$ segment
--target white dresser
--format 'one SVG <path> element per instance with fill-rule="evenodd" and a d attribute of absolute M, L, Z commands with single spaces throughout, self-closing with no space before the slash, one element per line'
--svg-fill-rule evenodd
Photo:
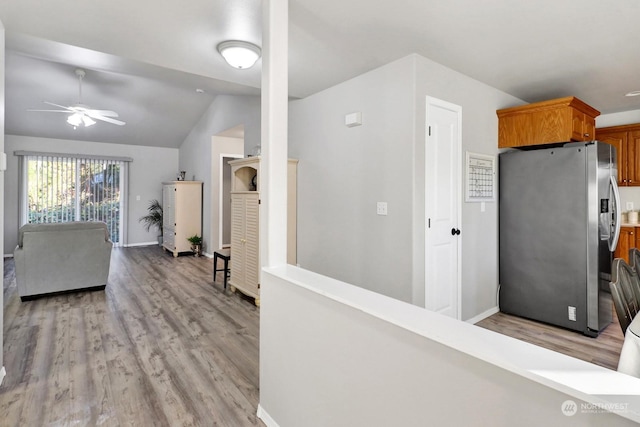
<path fill-rule="evenodd" d="M 186 239 L 194 235 L 202 236 L 202 189 L 203 183 L 200 181 L 173 181 L 169 182 L 163 182 L 163 247 L 177 257 L 180 252 L 191 252 L 191 243 Z"/>

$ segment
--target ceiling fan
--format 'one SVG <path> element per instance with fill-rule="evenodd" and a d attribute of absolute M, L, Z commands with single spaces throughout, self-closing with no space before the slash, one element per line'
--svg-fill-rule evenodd
<path fill-rule="evenodd" d="M 65 106 L 45 101 L 44 103 L 55 107 L 62 108 L 62 110 L 50 110 L 28 109 L 28 111 L 39 112 L 48 112 L 65 113 L 69 114 L 67 122 L 75 128 L 82 125 L 86 127 L 96 124 L 95 120 L 99 120 L 121 126 L 127 124 L 123 121 L 114 119 L 119 116 L 116 112 L 109 110 L 102 110 L 90 109 L 88 105 L 82 104 L 82 81 L 86 74 L 84 70 L 76 68 L 75 73 L 79 80 L 79 90 L 78 103 L 71 106 Z"/>

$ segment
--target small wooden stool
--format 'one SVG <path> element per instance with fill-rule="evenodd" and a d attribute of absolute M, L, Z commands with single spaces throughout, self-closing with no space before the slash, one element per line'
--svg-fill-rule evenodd
<path fill-rule="evenodd" d="M 213 280 L 215 283 L 216 275 L 217 271 L 224 271 L 224 289 L 228 288 L 227 287 L 227 282 L 229 274 L 230 249 L 226 248 L 227 249 L 221 249 L 214 251 L 214 262 L 213 260 L 214 267 L 213 276 Z M 224 261 L 224 265 L 223 269 L 218 269 L 218 258 L 220 258 Z"/>

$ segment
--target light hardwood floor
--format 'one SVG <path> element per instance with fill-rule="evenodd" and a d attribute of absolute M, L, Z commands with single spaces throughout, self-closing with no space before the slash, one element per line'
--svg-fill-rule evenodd
<path fill-rule="evenodd" d="M 259 312 L 251 301 L 222 289 L 222 274 L 218 273 L 218 282 L 212 283 L 212 259 L 185 257 L 174 258 L 158 247 L 113 249 L 109 284 L 104 292 L 84 292 L 44 298 L 22 303 L 17 295 L 13 261 L 4 261 L 4 363 L 7 373 L 0 391 L 0 426 L 96 426 L 265 426 L 255 415 L 258 402 Z M 616 369 L 623 337 L 617 320 L 596 339 L 548 325 L 499 313 L 481 321 L 477 325 L 612 369 Z"/>
<path fill-rule="evenodd" d="M 256 417 L 259 389 L 259 311 L 250 301 L 222 289 L 222 273 L 214 285 L 212 278 L 212 259 L 187 256 L 175 258 L 158 247 L 113 249 L 109 282 L 105 291 L 76 293 L 44 298 L 22 303 L 17 295 L 12 261 L 5 261 L 4 288 L 5 316 L 4 359 L 7 375 L 0 389 L 0 425 L 5 426 L 97 426 L 240 426 L 265 425 Z"/>
<path fill-rule="evenodd" d="M 502 313 L 495 314 L 477 323 L 475 325 L 524 341 L 611 369 L 616 371 L 624 336 L 614 311 L 614 321 L 603 330 L 597 338 L 590 338 L 579 333 L 550 325 Z"/>

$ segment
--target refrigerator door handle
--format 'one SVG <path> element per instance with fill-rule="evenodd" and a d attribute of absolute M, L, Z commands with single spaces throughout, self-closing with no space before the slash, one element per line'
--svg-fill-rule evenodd
<path fill-rule="evenodd" d="M 610 183 L 614 199 L 614 208 L 613 217 L 614 221 L 613 228 L 613 238 L 609 242 L 609 248 L 611 252 L 614 252 L 617 246 L 620 234 L 621 222 L 621 211 L 620 196 L 618 187 L 617 182 L 617 177 L 610 176 Z"/>

